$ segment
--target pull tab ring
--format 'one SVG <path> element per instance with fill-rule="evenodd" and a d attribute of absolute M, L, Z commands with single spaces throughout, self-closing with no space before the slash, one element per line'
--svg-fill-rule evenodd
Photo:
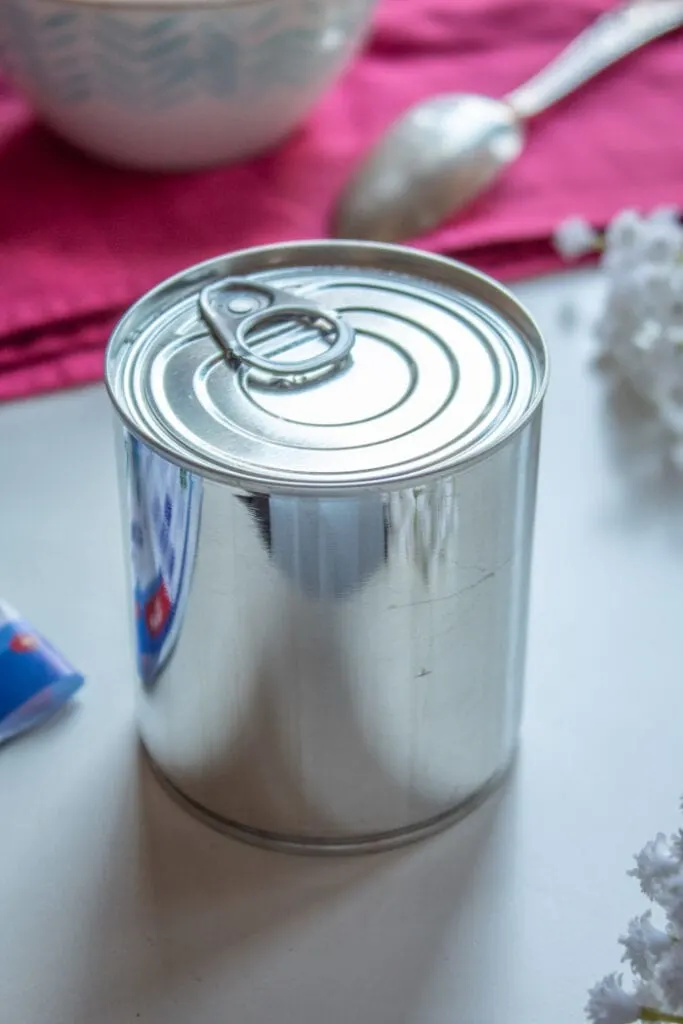
<path fill-rule="evenodd" d="M 199 300 L 200 311 L 215 338 L 234 361 L 280 379 L 306 377 L 337 368 L 346 361 L 355 341 L 354 329 L 338 314 L 294 294 L 251 279 L 235 277 L 225 279 L 203 288 Z M 318 328 L 321 340 L 329 345 L 325 351 L 304 359 L 284 362 L 270 356 L 256 352 L 251 346 L 254 333 L 282 321 L 286 318 L 309 328 Z"/>

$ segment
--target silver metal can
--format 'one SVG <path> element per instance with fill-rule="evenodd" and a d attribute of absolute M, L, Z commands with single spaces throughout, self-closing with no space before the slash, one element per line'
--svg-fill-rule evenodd
<path fill-rule="evenodd" d="M 208 822 L 252 842 L 285 849 L 348 851 L 397 845 L 444 827 L 472 807 L 501 780 L 516 748 L 522 699 L 529 574 L 541 408 L 548 362 L 540 332 L 518 302 L 496 283 L 458 263 L 402 247 L 324 241 L 270 246 L 233 253 L 191 269 L 161 285 L 131 308 L 114 332 L 106 357 L 106 380 L 119 420 L 124 519 L 130 544 L 139 678 L 139 728 L 152 764 L 173 793 Z"/>

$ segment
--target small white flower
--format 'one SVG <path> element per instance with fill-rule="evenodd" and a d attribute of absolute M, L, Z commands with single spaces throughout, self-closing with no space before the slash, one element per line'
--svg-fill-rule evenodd
<path fill-rule="evenodd" d="M 673 874 L 666 876 L 655 884 L 654 895 L 654 900 L 665 912 L 669 924 L 678 939 L 683 938 L 683 872 L 679 871 Z"/>
<path fill-rule="evenodd" d="M 567 261 L 575 260 L 596 250 L 599 235 L 586 219 L 578 216 L 574 216 L 563 221 L 556 229 L 553 236 L 553 243 L 558 253 Z"/>
<path fill-rule="evenodd" d="M 611 247 L 624 249 L 633 247 L 641 238 L 643 221 L 639 214 L 633 209 L 625 209 L 616 215 L 607 227 L 606 238 Z"/>
<path fill-rule="evenodd" d="M 666 836 L 662 833 L 658 833 L 654 840 L 648 842 L 635 858 L 637 866 L 627 873 L 638 879 L 643 894 L 654 901 L 663 881 L 676 872 L 680 865 L 679 859 Z"/>
<path fill-rule="evenodd" d="M 650 353 L 654 352 L 662 337 L 662 331 L 661 326 L 655 319 L 647 319 L 639 325 L 630 342 L 637 351 L 645 353 Z"/>
<path fill-rule="evenodd" d="M 634 973 L 642 979 L 647 980 L 651 977 L 653 966 L 661 955 L 670 948 L 672 941 L 671 937 L 665 932 L 653 925 L 651 919 L 651 910 L 638 917 L 633 919 L 629 922 L 627 934 L 620 937 L 619 941 L 625 950 L 622 960 L 628 962 Z"/>
<path fill-rule="evenodd" d="M 604 308 L 595 329 L 597 339 L 603 351 L 611 353 L 619 365 L 619 357 L 628 347 L 641 322 L 642 317 L 639 304 L 636 300 L 636 290 L 629 279 L 625 282 L 620 278 L 614 281 L 608 291 Z"/>
<path fill-rule="evenodd" d="M 676 267 L 672 269 L 669 275 L 670 305 L 668 311 L 668 318 L 670 323 L 676 326 L 683 324 L 683 263 L 679 262 Z"/>
<path fill-rule="evenodd" d="M 644 313 L 661 318 L 668 313 L 672 300 L 672 284 L 671 280 L 672 268 L 658 263 L 649 263 L 644 261 L 642 265 L 634 269 L 632 277 L 632 285 L 636 288 L 636 293 L 633 297 L 635 302 L 643 309 Z"/>
<path fill-rule="evenodd" d="M 673 205 L 663 205 L 654 209 L 651 213 L 649 219 L 651 223 L 679 224 L 680 220 L 680 212 L 677 206 Z"/>
<path fill-rule="evenodd" d="M 603 265 L 612 272 L 619 272 L 630 267 L 640 259 L 645 231 L 643 219 L 633 210 L 624 210 L 613 219 L 608 226 L 605 233 L 605 255 L 603 259 Z"/>
<path fill-rule="evenodd" d="M 683 231 L 678 223 L 657 222 L 653 223 L 650 219 L 647 226 L 647 237 L 645 245 L 645 257 L 656 263 L 671 266 L 676 263 L 681 254 Z"/>
<path fill-rule="evenodd" d="M 631 1024 L 639 1019 L 643 1002 L 638 992 L 627 992 L 623 987 L 623 975 L 614 973 L 607 976 L 589 991 L 589 996 L 585 1011 L 587 1018 L 597 1024 Z"/>
<path fill-rule="evenodd" d="M 657 966 L 656 977 L 656 983 L 667 1004 L 669 1010 L 675 1013 L 683 1009 L 683 942 L 673 942 L 670 947 L 669 951 L 663 955 Z"/>

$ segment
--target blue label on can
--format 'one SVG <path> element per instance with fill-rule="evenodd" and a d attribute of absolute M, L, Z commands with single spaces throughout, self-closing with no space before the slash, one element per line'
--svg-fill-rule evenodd
<path fill-rule="evenodd" d="M 201 481 L 187 471 L 168 462 L 129 435 L 127 441 L 131 560 L 132 564 L 138 670 L 144 682 L 151 683 L 163 667 L 176 643 L 187 603 L 196 553 L 201 503 Z"/>

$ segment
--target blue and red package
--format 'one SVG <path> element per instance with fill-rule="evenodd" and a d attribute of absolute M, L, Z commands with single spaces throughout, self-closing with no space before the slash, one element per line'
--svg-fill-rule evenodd
<path fill-rule="evenodd" d="M 69 700 L 83 684 L 84 678 L 63 656 L 28 623 L 6 604 L 0 603 L 0 743 L 36 726 L 53 714 Z"/>

